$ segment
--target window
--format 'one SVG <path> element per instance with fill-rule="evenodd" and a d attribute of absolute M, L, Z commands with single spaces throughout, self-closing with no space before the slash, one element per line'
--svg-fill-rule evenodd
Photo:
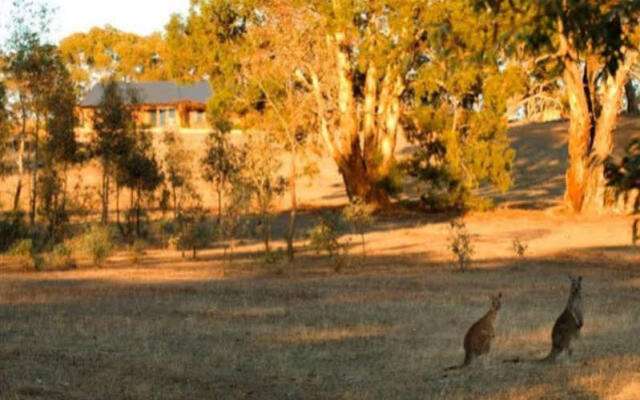
<path fill-rule="evenodd" d="M 174 109 L 169 109 L 169 125 L 175 126 L 177 121 L 176 120 L 176 110 Z"/>
<path fill-rule="evenodd" d="M 167 114 L 165 109 L 161 109 L 160 111 L 159 109 L 159 126 L 166 126 L 167 122 Z"/>
<path fill-rule="evenodd" d="M 157 126 L 157 110 L 153 110 L 149 111 L 149 123 L 151 127 Z"/>

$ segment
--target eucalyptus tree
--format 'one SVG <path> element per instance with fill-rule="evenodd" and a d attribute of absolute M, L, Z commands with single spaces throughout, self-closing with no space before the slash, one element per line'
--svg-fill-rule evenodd
<path fill-rule="evenodd" d="M 396 157 L 398 138 L 409 131 L 428 127 L 415 121 L 417 116 L 434 103 L 428 96 L 439 91 L 429 89 L 436 83 L 434 75 L 423 71 L 431 68 L 436 63 L 446 63 L 459 36 L 478 44 L 476 37 L 494 40 L 490 35 L 477 35 L 478 24 L 470 24 L 456 36 L 447 34 L 448 17 L 470 9 L 468 1 L 440 2 L 379 0 L 366 2 L 337 1 L 249 1 L 195 0 L 187 18 L 175 16 L 167 27 L 168 48 L 175 49 L 175 55 L 169 63 L 171 71 L 184 79 L 197 79 L 208 75 L 217 91 L 210 105 L 216 118 L 233 116 L 246 121 L 258 112 L 263 114 L 291 138 L 299 131 L 314 131 L 342 175 L 348 197 L 361 199 L 377 208 L 389 207 L 391 196 L 400 190 L 402 176 Z M 472 172 L 463 180 L 475 183 L 485 180 L 504 188 L 513 155 L 506 147 L 503 125 L 495 123 L 469 141 L 461 140 L 461 146 L 476 147 L 476 172 L 463 166 L 458 168 Z M 453 52 L 462 71 L 467 60 L 478 72 L 473 77 L 481 77 L 483 72 L 474 58 L 475 53 L 469 51 L 463 54 Z M 460 88 L 457 101 L 470 112 L 482 108 L 483 101 L 472 102 Z M 482 88 L 490 85 L 462 79 L 477 101 L 482 99 Z M 484 58 L 491 59 L 491 68 L 500 70 L 499 59 L 494 52 Z M 460 139 L 467 135 L 459 124 L 454 130 Z M 456 87 L 448 92 L 440 90 L 440 100 L 455 93 Z M 285 109 L 287 103 L 301 106 Z M 500 132 L 488 132 L 499 125 Z M 488 166 L 490 173 L 479 171 Z M 497 78 L 492 87 L 499 87 Z M 470 11 L 464 17 L 473 17 Z"/>
<path fill-rule="evenodd" d="M 570 165 L 566 175 L 567 186 L 565 196 L 567 205 L 575 212 L 603 212 L 606 208 L 606 182 L 604 176 L 604 162 L 612 151 L 612 138 L 630 70 L 638 58 L 638 34 L 637 23 L 640 18 L 640 1 L 616 0 L 596 0 L 574 1 L 559 0 L 541 1 L 516 0 L 507 2 L 499 0 L 475 0 L 477 8 L 481 13 L 509 24 L 514 33 L 501 38 L 515 49 L 522 49 L 528 61 L 532 63 L 532 71 L 542 74 L 549 79 L 558 79 L 566 89 L 570 120 L 568 133 Z"/>

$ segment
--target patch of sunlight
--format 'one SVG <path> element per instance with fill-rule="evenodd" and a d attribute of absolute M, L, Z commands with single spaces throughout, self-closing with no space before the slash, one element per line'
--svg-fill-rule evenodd
<path fill-rule="evenodd" d="M 615 395 L 610 397 L 610 400 L 637 400 L 640 396 L 640 378 L 636 378 L 636 380 L 624 386 L 620 392 Z"/>
<path fill-rule="evenodd" d="M 386 332 L 386 328 L 378 325 L 371 325 L 369 326 L 360 326 L 322 329 L 306 328 L 298 329 L 279 335 L 276 339 L 277 342 L 289 344 L 305 344 L 320 343 L 353 339 L 360 338 L 382 337 Z"/>
<path fill-rule="evenodd" d="M 488 396 L 478 398 L 481 399 L 491 400 L 502 399 L 535 400 L 543 398 L 548 394 L 548 386 L 543 385 L 539 385 L 531 387 L 525 386 L 521 386 L 506 390 L 497 395 L 495 393 Z"/>
<path fill-rule="evenodd" d="M 222 318 L 233 318 L 246 319 L 261 318 L 275 316 L 281 316 L 285 315 L 286 311 L 284 307 L 273 307 L 269 308 L 261 307 L 256 307 L 252 308 L 248 308 L 228 310 L 208 310 L 206 314 L 213 317 Z"/>
<path fill-rule="evenodd" d="M 633 370 L 634 363 L 623 358 L 613 358 L 600 361 L 612 365 L 613 369 L 606 368 L 596 373 L 584 376 L 576 377 L 572 383 L 572 386 L 584 388 L 591 393 L 597 394 L 599 398 L 611 400 L 635 400 L 640 399 L 640 375 L 636 374 L 631 374 L 625 371 Z"/>

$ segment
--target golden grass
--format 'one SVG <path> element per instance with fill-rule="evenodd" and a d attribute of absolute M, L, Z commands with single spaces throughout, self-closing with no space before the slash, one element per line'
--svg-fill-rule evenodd
<path fill-rule="evenodd" d="M 403 258 L 372 258 L 371 264 L 347 275 L 333 275 L 323 260 L 304 260 L 284 276 L 273 275 L 271 267 L 263 267 L 246 260 L 223 278 L 215 275 L 220 266 L 213 260 L 185 264 L 182 269 L 166 265 L 34 274 L 5 273 L 0 288 L 0 399 L 84 399 L 88 398 L 169 399 L 194 398 L 320 398 L 369 399 L 390 398 L 466 399 L 634 399 L 638 390 L 640 311 L 632 305 L 638 288 L 626 284 L 631 275 L 636 280 L 640 271 L 589 264 L 567 266 L 552 259 L 533 259 L 522 268 L 512 269 L 509 262 L 461 274 L 423 258 L 421 266 Z M 510 357 L 539 358 L 549 351 L 549 332 L 566 299 L 568 270 L 585 275 L 586 325 L 572 361 L 553 365 L 505 364 L 501 361 Z M 461 341 L 467 327 L 488 309 L 486 295 L 501 290 L 505 296 L 494 347 L 487 361 L 445 376 L 444 368 L 462 361 Z"/>

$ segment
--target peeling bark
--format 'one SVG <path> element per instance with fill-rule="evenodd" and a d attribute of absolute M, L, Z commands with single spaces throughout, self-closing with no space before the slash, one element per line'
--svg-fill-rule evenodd
<path fill-rule="evenodd" d="M 606 181 L 604 175 L 604 162 L 612 150 L 612 135 L 615 128 L 629 70 L 637 58 L 637 53 L 629 51 L 613 77 L 609 76 L 600 84 L 599 109 L 595 104 L 596 96 L 594 92 L 598 75 L 595 70 L 599 68 L 593 61 L 582 65 L 575 61 L 565 61 L 564 81 L 567 88 L 570 108 L 569 145 L 570 166 L 566 177 L 567 187 L 565 198 L 567 204 L 573 212 L 599 214 L 607 210 L 606 195 Z"/>
<path fill-rule="evenodd" d="M 326 37 L 327 47 L 335 62 L 336 80 L 335 99 L 337 106 L 337 113 L 328 112 L 327 102 L 332 101 L 332 91 L 324 87 L 325 82 L 320 80 L 314 68 L 309 68 L 310 81 L 309 86 L 315 96 L 321 137 L 342 175 L 346 190 L 350 199 L 357 197 L 379 208 L 387 208 L 390 204 L 389 195 L 380 183 L 388 177 L 394 161 L 397 137 L 402 131 L 400 118 L 403 111 L 400 96 L 406 88 L 397 67 L 390 65 L 381 72 L 373 62 L 367 66 L 362 99 L 357 98 L 354 89 L 353 77 L 355 72 L 350 57 L 350 46 L 341 32 Z"/>

